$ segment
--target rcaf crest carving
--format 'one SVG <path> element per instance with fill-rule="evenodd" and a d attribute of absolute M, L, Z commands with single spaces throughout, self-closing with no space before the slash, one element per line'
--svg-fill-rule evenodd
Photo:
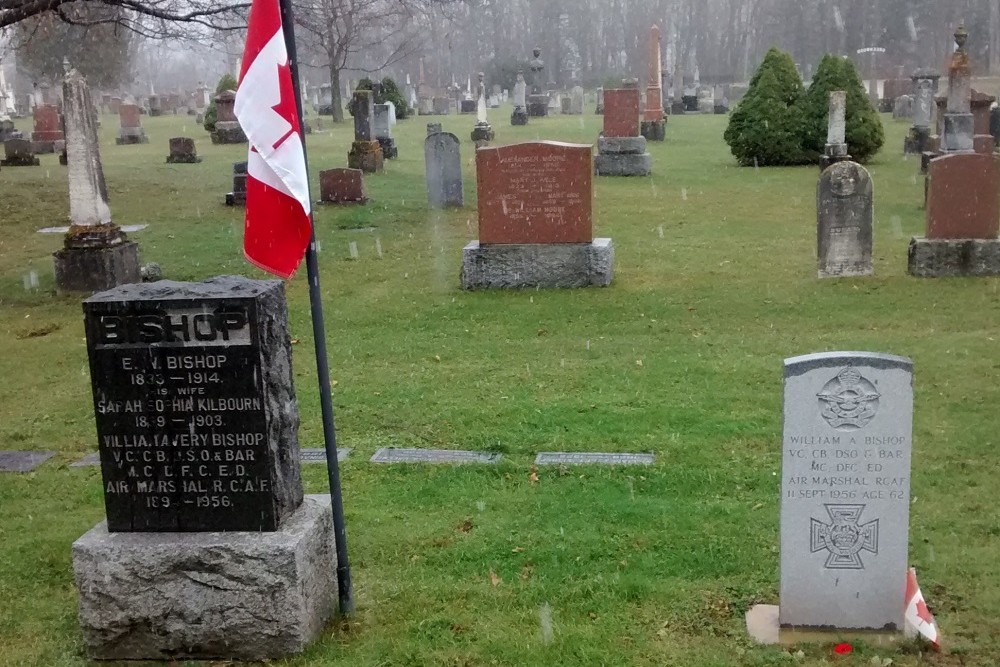
<path fill-rule="evenodd" d="M 817 394 L 822 417 L 832 427 L 842 431 L 853 431 L 865 427 L 877 413 L 880 395 L 873 384 L 851 366 L 843 369 L 833 378 L 825 384 L 821 392 Z"/>

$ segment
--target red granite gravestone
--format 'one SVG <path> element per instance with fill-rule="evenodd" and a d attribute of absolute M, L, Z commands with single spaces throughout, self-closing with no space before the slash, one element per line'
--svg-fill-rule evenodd
<path fill-rule="evenodd" d="M 337 168 L 319 172 L 320 183 L 321 203 L 363 203 L 367 201 L 363 183 L 363 173 L 361 169 Z"/>
<path fill-rule="evenodd" d="M 639 119 L 640 113 L 640 94 L 638 88 L 604 89 L 604 108 L 603 133 L 605 137 L 635 137 L 640 135 Z"/>
<path fill-rule="evenodd" d="M 45 142 L 60 141 L 64 140 L 64 135 L 62 129 L 62 120 L 58 108 L 54 105 L 43 105 L 35 107 L 33 114 L 34 127 L 32 135 L 32 141 L 39 142 Z"/>
<path fill-rule="evenodd" d="M 547 141 L 518 144 L 489 149 L 479 149 L 476 156 L 480 244 L 520 244 L 587 243 L 592 242 L 592 147 Z"/>
<path fill-rule="evenodd" d="M 141 110 L 137 105 L 131 104 L 120 104 L 118 112 L 120 120 L 120 126 L 123 128 L 137 128 L 141 127 Z"/>
<path fill-rule="evenodd" d="M 1000 223 L 1000 165 L 997 157 L 991 154 L 971 153 L 953 153 L 931 160 L 929 170 L 929 181 L 926 220 L 926 239 L 997 239 Z"/>

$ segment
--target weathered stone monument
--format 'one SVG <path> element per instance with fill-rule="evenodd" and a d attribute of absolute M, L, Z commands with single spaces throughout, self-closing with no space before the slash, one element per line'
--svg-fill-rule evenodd
<path fill-rule="evenodd" d="M 29 166 L 40 166 L 40 159 L 35 155 L 33 148 L 33 142 L 25 139 L 8 139 L 4 144 L 5 158 L 0 162 L 0 166 L 8 167 Z"/>
<path fill-rule="evenodd" d="M 96 659 L 129 660 L 228 659 L 265 661 L 301 651 L 321 630 L 332 609 L 336 587 L 330 496 L 303 496 L 297 438 L 298 414 L 293 383 L 287 310 L 282 282 L 219 276 L 201 283 L 160 282 L 120 287 L 95 295 L 83 303 L 107 518 L 73 544 L 72 559 L 79 600 L 79 618 L 88 655 Z"/>
<path fill-rule="evenodd" d="M 904 94 L 896 98 L 893 103 L 892 114 L 893 120 L 911 120 L 914 115 L 914 99 L 912 95 Z"/>
<path fill-rule="evenodd" d="M 511 126 L 520 126 L 528 124 L 527 97 L 527 85 L 525 81 L 523 71 L 519 70 L 517 73 L 517 79 L 514 87 L 513 98 L 513 109 L 511 117 Z"/>
<path fill-rule="evenodd" d="M 211 139 L 213 144 L 241 144 L 249 142 L 241 127 L 235 114 L 235 91 L 227 90 L 218 94 L 215 99 L 216 109 L 216 117 L 215 130 L 211 132 Z"/>
<path fill-rule="evenodd" d="M 463 185 L 459 139 L 453 134 L 438 131 L 427 136 L 424 146 L 426 181 L 429 206 L 433 208 L 454 207 L 461 207 L 464 203 Z"/>
<path fill-rule="evenodd" d="M 487 109 L 484 77 L 484 73 L 480 72 L 478 76 L 479 82 L 479 95 L 477 103 L 477 122 L 471 134 L 471 139 L 478 148 L 485 145 L 494 140 L 495 134 L 487 119 Z"/>
<path fill-rule="evenodd" d="M 584 105 L 585 93 L 583 87 L 578 84 L 572 87 L 570 91 L 570 96 L 569 113 L 575 115 L 582 115 L 584 112 Z"/>
<path fill-rule="evenodd" d="M 427 123 L 426 126 L 427 134 L 428 136 L 432 134 L 438 133 L 443 131 L 441 123 Z"/>
<path fill-rule="evenodd" d="M 605 107 L 603 117 L 603 133 L 598 139 L 598 153 L 594 160 L 595 173 L 600 176 L 648 176 L 651 172 L 651 156 L 646 150 L 646 138 L 640 135 L 639 117 L 640 101 L 640 94 L 635 80 L 627 80 L 622 88 L 604 90 Z"/>
<path fill-rule="evenodd" d="M 98 142 L 95 112 L 85 79 L 73 69 L 67 74 L 63 87 L 63 101 L 66 120 L 70 217 L 70 227 L 64 239 L 64 247 L 54 254 L 54 266 L 57 289 L 64 292 L 91 292 L 105 290 L 126 283 L 136 283 L 141 280 L 137 244 L 128 240 L 124 232 L 112 222 Z"/>
<path fill-rule="evenodd" d="M 346 204 L 362 204 L 367 202 L 363 181 L 363 173 L 360 169 L 341 168 L 319 171 L 320 191 L 321 195 L 319 203 Z"/>
<path fill-rule="evenodd" d="M 63 129 L 63 120 L 56 105 L 43 104 L 35 107 L 32 112 L 33 118 L 33 131 L 31 136 L 33 152 L 37 154 L 42 153 L 52 153 L 62 149 L 62 144 L 65 140 Z"/>
<path fill-rule="evenodd" d="M 373 107 L 373 132 L 382 149 L 382 152 L 385 159 L 394 159 L 398 157 L 398 150 L 391 131 L 391 108 L 390 104 L 375 104 Z"/>
<path fill-rule="evenodd" d="M 646 139 L 652 141 L 665 141 L 665 121 L 662 100 L 662 77 L 660 43 L 660 29 L 656 24 L 650 28 L 648 51 L 648 77 L 646 89 L 646 101 L 640 133 Z"/>
<path fill-rule="evenodd" d="M 831 91 L 829 95 L 828 112 L 828 133 L 824 153 L 820 158 L 820 167 L 821 171 L 838 162 L 851 160 L 846 142 L 846 91 Z"/>
<path fill-rule="evenodd" d="M 859 164 L 849 160 L 837 162 L 823 171 L 817 186 L 817 268 L 819 278 L 864 276 L 873 274 L 872 253 L 873 223 L 873 181 L 866 169 Z"/>
<path fill-rule="evenodd" d="M 374 113 L 373 96 L 371 91 L 365 90 L 356 90 L 353 95 L 353 104 L 355 137 L 348 155 L 348 167 L 361 170 L 366 173 L 374 173 L 384 170 L 384 157 L 380 142 L 374 138 L 372 123 Z"/>
<path fill-rule="evenodd" d="M 233 163 L 233 191 L 225 194 L 225 204 L 229 206 L 244 206 L 246 203 L 247 189 L 247 179 L 248 161 L 242 161 Z"/>
<path fill-rule="evenodd" d="M 167 163 L 188 163 L 186 164 L 200 163 L 203 159 L 197 155 L 194 139 L 186 137 L 176 137 L 169 140 L 169 154 L 166 160 Z"/>
<path fill-rule="evenodd" d="M 120 145 L 131 144 L 141 144 L 148 143 L 148 138 L 141 124 L 141 110 L 139 106 L 134 104 L 121 104 L 119 107 L 120 128 L 116 140 L 116 144 Z"/>
<path fill-rule="evenodd" d="M 545 63 L 540 57 L 541 49 L 533 48 L 533 58 L 529 64 L 529 69 L 531 73 L 531 90 L 527 100 L 527 110 L 528 116 L 535 117 L 544 117 L 548 115 L 549 99 L 549 95 L 543 91 L 544 77 L 543 72 L 545 67 Z"/>
<path fill-rule="evenodd" d="M 947 111 L 944 116 L 940 156 L 929 160 L 926 187 L 926 219 L 925 236 L 911 239 L 908 252 L 908 272 L 923 277 L 1000 275 L 1000 241 L 997 237 L 1000 226 L 1000 164 L 991 147 L 988 152 L 976 152 L 974 143 L 975 123 L 970 108 L 972 94 L 969 58 L 965 47 L 967 32 L 961 26 L 955 33 L 957 48 L 953 55 L 949 69 Z"/>
<path fill-rule="evenodd" d="M 852 631 L 876 631 L 889 634 L 902 632 L 908 552 L 913 396 L 911 359 L 865 352 L 829 352 L 785 359 L 780 528 L 780 605 L 756 605 L 747 614 L 748 631 L 763 643 L 790 643 L 803 638 L 802 631 L 813 631 L 809 638 L 840 637 Z"/>
<path fill-rule="evenodd" d="M 549 142 L 532 142 L 498 147 L 479 148 L 476 155 L 479 237 L 464 248 L 461 280 L 463 289 L 523 288 L 527 287 L 564 288 L 609 285 L 613 269 L 613 247 L 610 238 L 592 238 L 592 146 Z"/>

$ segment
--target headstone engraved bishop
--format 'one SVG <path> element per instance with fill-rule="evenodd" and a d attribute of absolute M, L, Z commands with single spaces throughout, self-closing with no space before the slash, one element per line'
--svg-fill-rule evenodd
<path fill-rule="evenodd" d="M 908 358 L 865 352 L 832 352 L 806 355 L 785 360 L 781 501 L 780 604 L 776 614 L 773 606 L 759 605 L 747 613 L 748 628 L 760 641 L 782 642 L 803 630 L 902 632 L 907 565 L 912 439 L 912 362 Z M 769 618 L 773 626 L 763 631 L 761 621 Z"/>
<path fill-rule="evenodd" d="M 99 659 L 272 659 L 299 651 L 320 631 L 331 610 L 336 584 L 329 496 L 303 496 L 297 438 L 298 415 L 293 384 L 287 311 L 282 283 L 223 276 L 200 283 L 159 282 L 124 286 L 98 294 L 83 302 L 107 518 L 73 544 L 73 563 L 79 595 L 81 625 L 89 656 Z M 253 614 L 232 613 L 236 609 L 253 609 Z"/>

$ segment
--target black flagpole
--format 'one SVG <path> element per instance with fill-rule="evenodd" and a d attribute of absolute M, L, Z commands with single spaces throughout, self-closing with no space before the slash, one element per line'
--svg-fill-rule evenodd
<path fill-rule="evenodd" d="M 337 559 L 337 575 L 340 613 L 345 616 L 353 613 L 354 607 L 339 468 L 326 343 L 324 317 L 321 296 L 315 234 L 315 226 L 310 206 L 311 237 L 305 257 L 306 261 L 317 369 L 320 393 L 323 427 Z M 308 161 L 306 156 L 305 135 L 291 0 L 278 0 L 299 123 L 302 133 L 303 156 L 308 174 Z M 311 202 L 311 194 L 307 178 L 307 192 Z"/>

